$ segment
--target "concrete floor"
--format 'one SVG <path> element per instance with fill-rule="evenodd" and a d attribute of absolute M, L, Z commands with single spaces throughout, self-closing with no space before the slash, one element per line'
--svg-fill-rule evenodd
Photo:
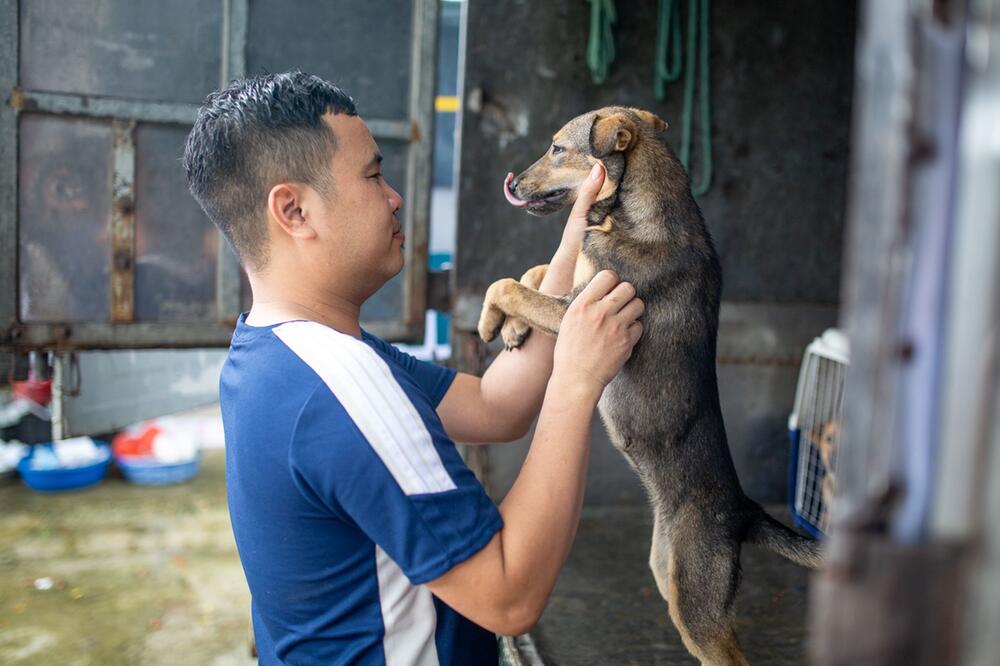
<path fill-rule="evenodd" d="M 248 593 L 232 539 L 225 500 L 223 451 L 208 450 L 199 477 L 186 484 L 161 488 L 135 487 L 114 474 L 95 488 L 69 494 L 41 495 L 14 481 L 0 488 L 0 664 L 102 664 L 209 664 L 220 666 L 253 664 L 247 649 Z M 646 507 L 626 508 L 587 508 L 572 553 L 547 610 L 533 637 L 547 666 L 646 665 L 693 664 L 671 623 L 646 565 L 651 524 Z M 751 663 L 775 665 L 804 663 L 807 572 L 777 557 L 747 546 L 743 552 L 744 581 L 737 601 L 740 637 Z M 38 589 L 36 583 L 48 577 L 52 589 Z"/>
<path fill-rule="evenodd" d="M 102 664 L 209 664 L 220 666 L 255 664 L 247 649 L 248 593 L 231 534 L 225 498 L 223 451 L 206 451 L 201 474 L 189 483 L 161 488 L 138 487 L 114 475 L 92 489 L 57 495 L 41 495 L 16 482 L 0 488 L 0 663 L 49 665 Z M 51 579 L 51 589 L 37 589 L 36 580 Z"/>

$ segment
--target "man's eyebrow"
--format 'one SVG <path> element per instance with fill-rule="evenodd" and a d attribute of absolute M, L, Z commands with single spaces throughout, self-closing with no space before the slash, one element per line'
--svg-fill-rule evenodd
<path fill-rule="evenodd" d="M 383 156 L 379 153 L 375 153 L 372 158 L 365 167 L 365 171 L 381 164 L 383 160 Z"/>

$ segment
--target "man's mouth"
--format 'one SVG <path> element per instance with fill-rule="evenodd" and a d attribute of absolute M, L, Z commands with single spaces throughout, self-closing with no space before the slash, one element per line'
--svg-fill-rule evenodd
<path fill-rule="evenodd" d="M 405 241 L 405 235 L 401 227 L 398 227 L 393 233 L 393 238 L 401 241 Z"/>

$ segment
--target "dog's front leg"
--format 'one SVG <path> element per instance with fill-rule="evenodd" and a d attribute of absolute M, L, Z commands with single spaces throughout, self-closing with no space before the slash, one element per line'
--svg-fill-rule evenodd
<path fill-rule="evenodd" d="M 505 318 L 518 318 L 524 320 L 528 326 L 552 335 L 557 334 L 561 320 L 571 300 L 570 296 L 555 297 L 543 294 L 510 278 L 495 281 L 487 290 L 478 328 L 481 338 L 487 342 L 493 340 L 500 331 Z"/>
<path fill-rule="evenodd" d="M 531 331 L 531 327 L 524 319 L 513 317 L 508 317 L 502 327 L 501 334 L 505 347 L 508 351 L 520 347 L 527 338 Z M 548 264 L 536 266 L 526 271 L 520 280 L 520 284 L 535 290 L 539 288 L 548 268 Z"/>

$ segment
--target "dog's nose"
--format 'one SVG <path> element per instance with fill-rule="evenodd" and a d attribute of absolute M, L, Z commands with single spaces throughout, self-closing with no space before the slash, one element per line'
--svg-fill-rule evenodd
<path fill-rule="evenodd" d="M 509 191 L 512 193 L 516 193 L 516 189 L 519 183 L 519 178 L 515 178 L 510 182 L 509 187 Z"/>

